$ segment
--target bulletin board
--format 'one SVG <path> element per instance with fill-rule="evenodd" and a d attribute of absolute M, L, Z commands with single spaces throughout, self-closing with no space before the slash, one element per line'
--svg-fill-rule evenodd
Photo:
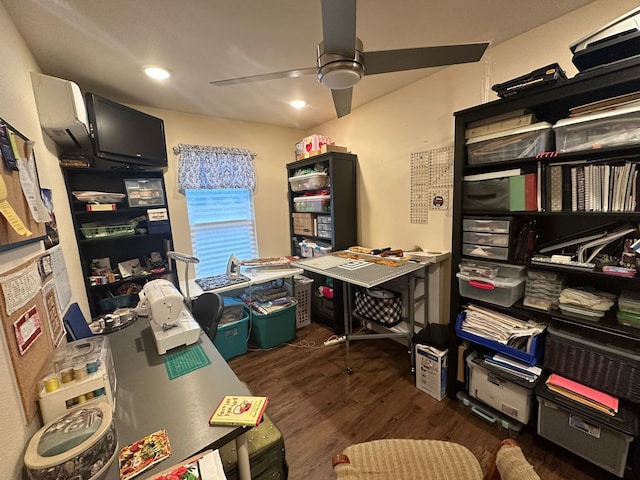
<path fill-rule="evenodd" d="M 27 423 L 31 422 L 37 412 L 40 383 L 40 377 L 45 364 L 49 361 L 54 348 L 54 342 L 59 341 L 61 325 L 59 312 L 51 305 L 55 302 L 49 298 L 56 293 L 52 288 L 42 290 L 43 285 L 51 281 L 52 273 L 45 268 L 47 254 L 33 258 L 17 267 L 0 274 L 0 316 Z"/>
<path fill-rule="evenodd" d="M 3 161 L 0 171 L 0 252 L 44 239 L 46 235 L 46 226 L 44 222 L 40 223 L 32 212 L 30 205 L 41 204 L 40 191 L 33 150 L 33 143 L 0 117 L 0 152 Z M 24 189 L 26 184 L 33 187 Z M 22 167 L 22 172 L 18 171 L 18 166 Z"/>

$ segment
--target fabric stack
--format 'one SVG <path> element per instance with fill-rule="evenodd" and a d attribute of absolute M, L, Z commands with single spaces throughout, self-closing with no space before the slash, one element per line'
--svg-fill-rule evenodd
<path fill-rule="evenodd" d="M 606 312 L 612 308 L 616 300 L 616 295 L 599 291 L 595 289 L 579 288 L 564 288 L 561 293 L 559 299 L 559 305 L 563 314 L 587 320 L 597 321 L 604 316 Z"/>

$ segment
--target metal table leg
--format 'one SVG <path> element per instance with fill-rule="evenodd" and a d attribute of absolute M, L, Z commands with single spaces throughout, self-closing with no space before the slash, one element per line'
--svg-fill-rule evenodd
<path fill-rule="evenodd" d="M 251 480 L 250 462 L 248 450 L 247 435 L 246 433 L 241 435 L 235 439 L 237 455 L 237 462 L 238 468 L 239 480 Z"/>

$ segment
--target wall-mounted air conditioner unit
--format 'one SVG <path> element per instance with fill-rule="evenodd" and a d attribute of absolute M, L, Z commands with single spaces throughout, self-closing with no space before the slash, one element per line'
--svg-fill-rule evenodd
<path fill-rule="evenodd" d="M 75 151 L 88 149 L 91 145 L 88 130 L 88 120 L 84 100 L 78 85 L 70 81 L 34 72 L 31 72 L 31 79 L 41 127 L 64 151 Z"/>

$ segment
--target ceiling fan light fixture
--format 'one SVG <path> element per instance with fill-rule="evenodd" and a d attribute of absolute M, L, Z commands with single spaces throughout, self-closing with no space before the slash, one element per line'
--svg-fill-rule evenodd
<path fill-rule="evenodd" d="M 319 82 L 323 85 L 333 90 L 339 90 L 353 87 L 357 83 L 359 82 L 364 74 L 363 66 L 359 63 L 352 61 L 345 60 L 333 62 L 319 68 L 317 77 Z"/>

